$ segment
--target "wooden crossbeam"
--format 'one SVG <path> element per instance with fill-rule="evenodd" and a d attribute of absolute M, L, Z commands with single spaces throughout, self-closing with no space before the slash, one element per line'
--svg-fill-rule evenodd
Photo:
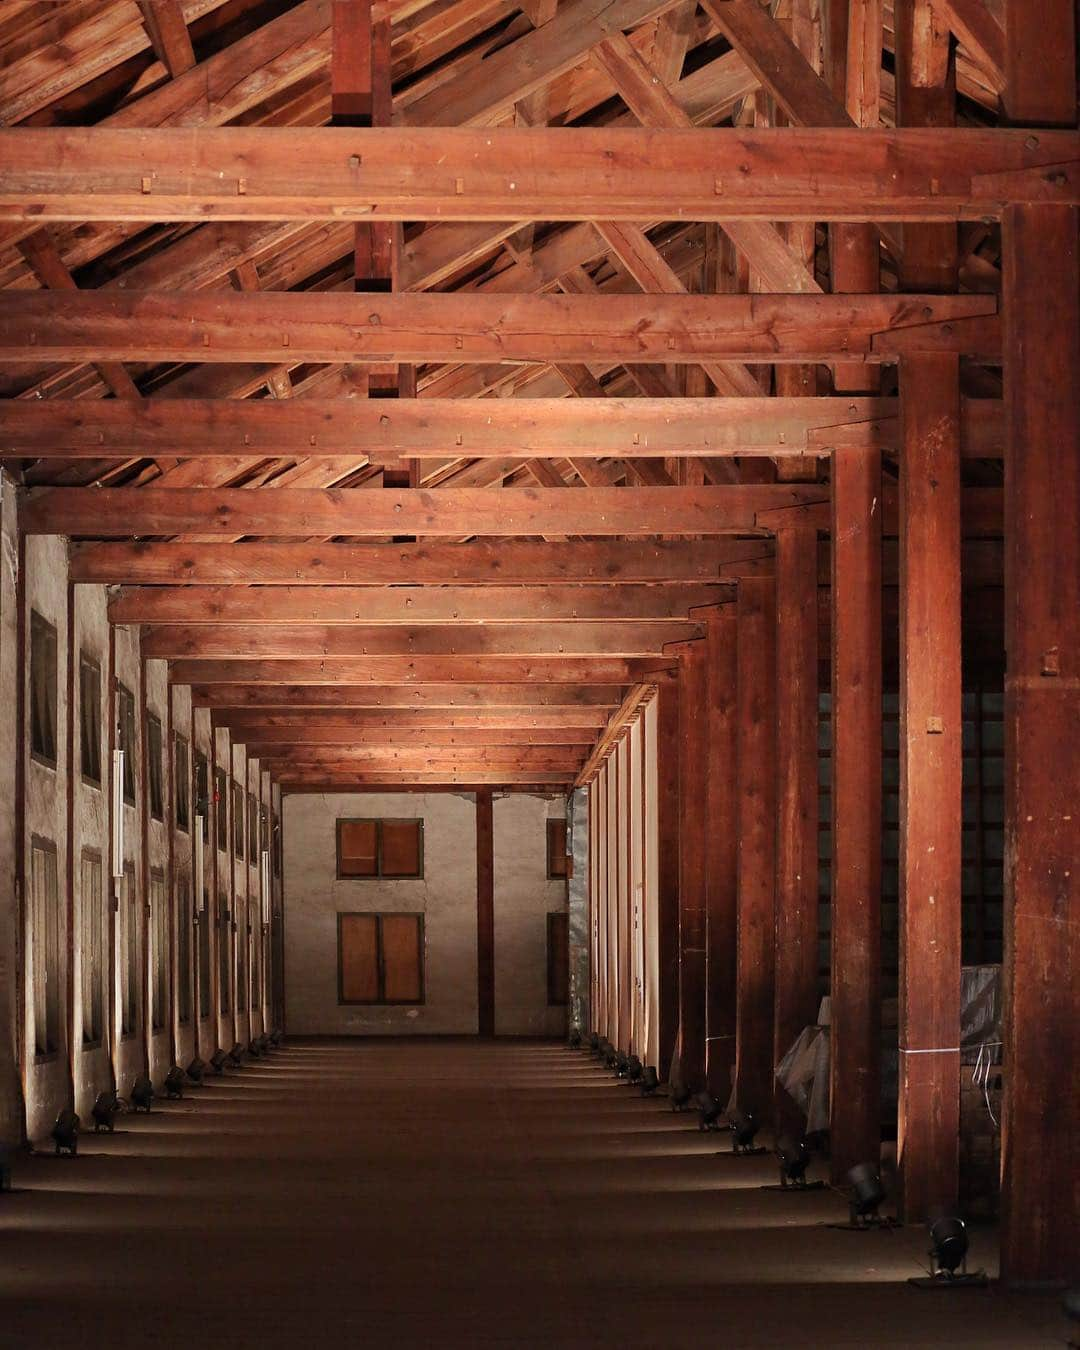
<path fill-rule="evenodd" d="M 199 544 L 118 542 L 73 545 L 70 556 L 70 576 L 74 582 L 108 584 L 197 585 L 373 586 L 417 584 L 435 585 L 580 583 L 605 585 L 646 583 L 663 584 L 716 581 L 722 567 L 761 562 L 772 553 L 768 541 L 711 538 L 697 541 L 581 541 L 557 545 L 528 540 L 512 540 L 419 544 L 298 544 L 290 542 L 203 543 Z"/>
<path fill-rule="evenodd" d="M 281 683 L 272 687 L 261 687 L 246 683 L 219 682 L 207 685 L 192 681 L 191 695 L 193 706 L 226 711 L 232 716 L 287 716 L 315 712 L 331 719 L 346 714 L 352 719 L 399 717 L 408 714 L 428 724 L 445 725 L 450 719 L 484 719 L 506 715 L 512 718 L 581 718 L 581 725 L 602 725 L 624 694 L 620 683 L 552 683 L 537 685 L 485 683 L 430 683 L 412 686 L 371 683 L 353 686 L 344 681 L 328 686 Z"/>
<path fill-rule="evenodd" d="M 470 765 L 476 768 L 503 766 L 514 768 L 532 767 L 543 771 L 579 767 L 587 753 L 584 747 L 519 746 L 440 748 L 364 745 L 353 748 L 340 746 L 266 745 L 251 742 L 248 746 L 249 757 L 272 763 L 309 765 L 328 764 L 355 765 L 361 769 L 379 764 L 419 770 L 462 769 Z"/>
<path fill-rule="evenodd" d="M 124 360 L 234 363 L 252 361 L 382 362 L 396 357 L 413 362 L 608 361 L 629 364 L 723 360 L 798 362 L 850 359 L 890 361 L 901 351 L 955 351 L 987 361 L 1001 358 L 996 296 L 980 295 L 673 295 L 642 297 L 622 294 L 460 295 L 449 293 L 377 295 L 343 293 L 101 292 L 20 292 L 7 295 L 0 316 L 0 361 Z"/>
<path fill-rule="evenodd" d="M 325 626 L 313 624 L 200 625 L 168 624 L 147 626 L 143 631 L 142 652 L 148 658 L 244 659 L 249 658 L 481 655 L 574 656 L 606 655 L 628 657 L 661 653 L 664 643 L 700 635 L 699 627 L 688 622 L 635 622 L 523 623 L 414 626 L 347 624 Z"/>
<path fill-rule="evenodd" d="M 542 684 L 574 684 L 629 685 L 671 668 L 675 659 L 596 656 L 529 657 L 500 655 L 376 656 L 327 660 L 314 659 L 176 660 L 169 667 L 170 683 L 197 686 L 216 684 L 282 686 L 414 685 L 459 683 L 466 684 L 527 684 L 534 695 Z"/>
<path fill-rule="evenodd" d="M 388 790 L 405 792 L 430 789 L 467 791 L 478 786 L 508 787 L 520 791 L 550 792 L 569 786 L 573 779 L 573 773 L 555 772 L 512 771 L 508 769 L 466 772 L 446 770 L 436 773 L 425 773 L 403 770 L 395 772 L 387 768 L 365 773 L 348 767 L 321 766 L 305 770 L 296 766 L 272 766 L 272 776 L 284 795 L 299 792 L 348 792 L 360 789 L 370 792 Z"/>
<path fill-rule="evenodd" d="M 885 448 L 898 447 L 898 403 L 892 398 L 683 398 L 560 398 L 377 400 L 358 399 L 244 400 L 147 400 L 126 404 L 119 400 L 17 399 L 0 401 L 0 454 L 73 457 L 111 453 L 152 457 L 164 451 L 202 456 L 302 455 L 308 458 L 342 455 L 444 457 L 623 456 L 646 457 L 826 453 L 830 435 L 874 435 Z M 980 436 L 986 438 L 991 420 L 999 448 L 1004 416 L 1000 400 L 984 400 L 992 406 L 973 415 Z"/>
<path fill-rule="evenodd" d="M 0 130 L 0 219 L 37 221 L 259 219 L 351 220 L 374 218 L 413 220 L 765 219 L 886 220 L 976 219 L 1000 214 L 1006 202 L 1075 204 L 1080 194 L 1080 146 L 1076 132 L 967 129 L 798 128 L 743 130 L 380 128 L 365 130 L 232 127 L 200 129 L 25 128 Z"/>
<path fill-rule="evenodd" d="M 222 489 L 80 488 L 35 489 L 26 495 L 19 522 L 25 533 L 98 537 L 165 536 L 189 533 L 232 536 L 382 537 L 403 534 L 419 536 L 538 536 L 568 533 L 587 535 L 717 534 L 754 531 L 757 512 L 812 505 L 827 500 L 827 492 L 813 486 L 771 484 L 692 488 L 612 488 L 575 492 L 551 488 L 467 489 L 413 490 Z"/>
<path fill-rule="evenodd" d="M 148 587 L 126 590 L 109 600 L 109 619 L 116 624 L 295 625 L 501 625 L 524 622 L 577 624 L 590 621 L 686 621 L 693 607 L 725 603 L 733 598 L 733 585 L 693 586 L 601 586 L 343 587 Z"/>
<path fill-rule="evenodd" d="M 577 786 L 587 785 L 594 778 L 608 758 L 627 726 L 639 715 L 641 710 L 655 694 L 657 686 L 650 684 L 640 684 L 631 689 L 604 729 L 584 764 L 576 781 Z"/>
<path fill-rule="evenodd" d="M 345 725 L 315 725 L 305 723 L 287 727 L 229 725 L 231 743 L 249 745 L 248 755 L 272 755 L 279 746 L 376 746 L 462 748 L 488 747 L 591 746 L 596 736 L 592 727 L 573 727 L 531 728 L 488 726 L 462 728 L 395 726 L 368 728 Z"/>
<path fill-rule="evenodd" d="M 518 740 L 538 743 L 592 743 L 608 715 L 607 707 L 585 708 L 526 708 L 520 711 L 507 708 L 467 710 L 407 709 L 387 711 L 382 709 L 280 708 L 246 709 L 214 708 L 211 713 L 213 727 L 226 727 L 235 740 L 301 740 L 309 735 L 314 743 L 338 743 L 342 735 L 355 740 L 381 741 L 455 737 L 478 738 L 497 743 Z"/>

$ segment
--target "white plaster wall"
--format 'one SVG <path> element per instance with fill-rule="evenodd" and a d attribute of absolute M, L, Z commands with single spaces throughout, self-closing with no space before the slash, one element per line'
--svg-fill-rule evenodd
<path fill-rule="evenodd" d="M 497 1035 L 534 1036 L 562 1036 L 566 1030 L 567 1008 L 547 1006 L 547 915 L 567 908 L 567 882 L 547 878 L 546 820 L 566 817 L 565 797 L 550 798 L 514 793 L 496 797 L 493 804 L 495 952 L 495 1030 Z"/>
<path fill-rule="evenodd" d="M 146 712 L 158 718 L 162 729 L 162 766 L 163 820 L 155 820 L 149 811 L 149 785 L 147 777 L 141 786 L 140 810 L 146 813 L 146 831 L 147 857 L 145 868 L 147 883 L 145 898 L 149 904 L 149 880 L 153 871 L 159 872 L 165 884 L 165 904 L 170 904 L 169 867 L 169 851 L 172 808 L 170 758 L 172 749 L 169 735 L 167 665 L 164 660 L 148 660 L 145 664 L 145 684 Z M 155 1084 L 160 1085 L 173 1062 L 171 1029 L 167 1007 L 162 1027 L 156 1031 L 152 1030 L 151 997 L 153 966 L 150 956 L 150 923 L 147 927 L 147 976 L 145 1026 L 150 1037 L 149 1058 L 150 1075 Z M 165 955 L 167 972 L 172 955 L 168 948 Z"/>
<path fill-rule="evenodd" d="M 0 468 L 0 1144 L 13 1145 L 20 1141 L 23 1128 L 22 1096 L 18 1065 L 18 1040 L 22 1026 L 17 999 L 20 940 L 16 883 L 17 824 L 15 811 L 16 789 L 16 765 L 20 743 L 17 719 L 18 649 L 17 605 L 18 557 L 16 518 L 16 487 Z"/>
<path fill-rule="evenodd" d="M 109 639 L 106 592 L 102 586 L 80 585 L 75 588 L 74 632 L 75 698 L 80 700 L 79 664 L 82 653 L 96 661 L 101 672 L 102 705 L 99 711 L 102 777 L 99 787 L 82 778 L 81 765 L 80 705 L 77 701 L 72 721 L 74 741 L 74 788 L 73 837 L 75 933 L 82 935 L 82 862 L 84 851 L 92 851 L 100 858 L 102 887 L 102 957 L 106 963 L 109 950 L 110 915 L 109 760 Z M 81 993 L 83 982 L 81 942 L 75 942 L 74 1048 L 75 1108 L 85 1119 L 98 1092 L 111 1086 L 112 1066 L 109 1054 L 108 967 L 104 972 L 102 1035 L 98 1042 L 84 1042 Z"/>
<path fill-rule="evenodd" d="M 25 806 L 23 839 L 26 893 L 29 898 L 31 882 L 31 842 L 36 835 L 55 844 L 59 914 L 60 1033 L 57 1053 L 40 1057 L 35 1054 L 32 980 L 24 983 L 23 1016 L 27 1134 L 32 1141 L 47 1136 L 59 1110 L 70 1105 L 68 1017 L 68 964 L 69 892 L 67 868 L 68 830 L 67 802 L 69 715 L 67 679 L 69 640 L 67 607 L 68 567 L 66 539 L 51 536 L 29 536 L 26 541 L 24 648 L 26 656 L 23 672 L 24 707 L 30 709 L 30 639 L 31 611 L 36 611 L 57 629 L 57 765 L 52 769 L 31 758 L 29 730 L 24 738 Z M 24 907 L 25 969 L 32 970 L 34 937 L 30 922 L 30 903 Z"/>
<path fill-rule="evenodd" d="M 285 994 L 288 1031 L 295 1034 L 477 1033 L 476 891 L 475 804 L 473 797 L 451 793 L 393 794 L 294 794 L 284 798 Z M 337 913 L 350 911 L 419 911 L 425 915 L 425 1005 L 413 1007 L 339 1006 L 337 982 Z M 336 880 L 335 821 L 343 817 L 418 817 L 424 820 L 424 878 L 420 880 Z"/>

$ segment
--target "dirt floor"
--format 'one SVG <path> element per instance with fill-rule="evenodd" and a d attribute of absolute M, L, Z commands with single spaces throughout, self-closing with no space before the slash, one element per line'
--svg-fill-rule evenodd
<path fill-rule="evenodd" d="M 724 1347 L 1055 1347 L 1066 1341 L 1055 1297 L 1007 1296 L 999 1291 L 920 1292 L 905 1283 L 926 1259 L 921 1228 L 854 1235 L 822 1226 L 847 1214 L 833 1191 L 791 1197 L 759 1189 L 776 1178 L 772 1157 L 738 1160 L 716 1155 L 730 1143 L 615 1080 L 586 1055 L 547 1043 L 383 1041 L 294 1043 L 145 1116 L 121 1118 L 114 1136 L 84 1134 L 78 1159 L 35 1156 L 17 1162 L 13 1193 L 0 1196 L 0 1347 L 228 1346 L 233 1347 Z M 975 1263 L 994 1267 L 994 1233 L 975 1230 Z"/>

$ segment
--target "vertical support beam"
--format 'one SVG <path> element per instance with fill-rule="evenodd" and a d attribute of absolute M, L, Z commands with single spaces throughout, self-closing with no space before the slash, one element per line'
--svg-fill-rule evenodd
<path fill-rule="evenodd" d="M 715 611 L 706 618 L 707 702 L 708 706 L 707 915 L 707 1087 L 723 1104 L 730 1098 L 735 1057 L 738 840 L 737 827 L 737 620 L 731 612 Z"/>
<path fill-rule="evenodd" d="M 1080 716 L 1080 437 L 1076 406 L 1080 375 L 1080 211 L 1069 206 L 1009 207 L 1003 221 L 1006 328 L 1006 391 L 1005 570 L 1006 591 L 1005 772 L 1005 1096 L 1002 1135 L 1002 1272 L 1011 1284 L 1080 1277 L 1076 1227 L 1080 1190 L 1075 1151 L 1080 1128 L 1080 991 L 1080 889 L 1076 847 L 1080 776 L 1076 739 Z"/>
<path fill-rule="evenodd" d="M 882 669 L 881 642 L 881 463 L 879 450 L 837 448 L 832 455 L 832 748 L 833 867 L 831 933 L 831 1019 L 830 1134 L 833 1177 L 838 1181 L 859 1161 L 877 1162 L 880 1150 L 881 805 Z"/>
<path fill-rule="evenodd" d="M 478 1035 L 491 1039 L 495 1033 L 494 898 L 493 817 L 492 790 L 478 789 L 476 796 L 477 900 L 477 973 Z"/>
<path fill-rule="evenodd" d="M 679 997 L 679 851 L 680 839 L 679 692 L 677 680 L 664 680 L 658 687 L 657 722 L 658 914 L 659 980 L 659 1076 L 666 1081 L 671 1068 L 677 1036 Z"/>
<path fill-rule="evenodd" d="M 775 582 L 771 577 L 740 578 L 737 597 L 738 842 L 737 1009 L 735 1077 L 735 1101 L 742 1110 L 754 1110 L 763 1117 L 771 1113 L 773 1094 L 772 1025 L 774 996 L 776 791 Z"/>
<path fill-rule="evenodd" d="M 773 1061 L 778 1063 L 802 1029 L 815 1022 L 818 1003 L 818 686 L 817 531 L 806 526 L 792 526 L 776 531 L 776 729 L 777 751 L 776 927 L 776 970 L 773 1033 Z M 792 1100 L 779 1084 L 774 1084 L 777 1122 L 798 1129 L 804 1124 Z"/>
<path fill-rule="evenodd" d="M 680 792 L 679 911 L 679 1059 L 682 1081 L 693 1092 L 705 1087 L 706 1049 L 706 801 L 708 789 L 708 759 L 706 745 L 708 721 L 705 643 L 695 642 L 676 645 L 680 655 L 679 701 Z"/>
<path fill-rule="evenodd" d="M 1080 1207 L 1080 1179 L 1075 1164 L 1075 1142 L 1080 1134 L 1080 1096 L 1060 1085 L 1075 1084 L 1080 1073 L 1080 929 L 1075 841 L 1080 770 L 1075 741 L 1080 714 L 1080 433 L 1075 393 L 1080 381 L 1080 210 L 1050 205 L 1007 209 L 1003 219 L 1006 426 L 1005 497 L 1006 664 L 1004 1047 L 1006 1073 L 1002 1136 L 1001 1262 L 1003 1277 L 1012 1284 L 1080 1277 L 1075 1223 Z M 1038 5 L 1007 0 L 1005 117 L 1014 124 L 1076 126 L 1076 12 L 1072 0 L 1046 0 Z"/>
<path fill-rule="evenodd" d="M 900 941 L 898 1152 L 901 1214 L 909 1222 L 925 1220 L 934 1208 L 955 1205 L 958 1189 L 960 975 L 961 955 L 962 733 L 961 661 L 959 359 L 950 355 L 919 355 L 901 361 L 903 445 L 900 474 Z"/>

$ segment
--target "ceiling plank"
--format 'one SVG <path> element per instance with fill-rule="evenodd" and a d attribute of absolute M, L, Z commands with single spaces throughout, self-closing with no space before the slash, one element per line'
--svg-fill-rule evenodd
<path fill-rule="evenodd" d="M 197 686 L 219 684 L 281 686 L 415 685 L 478 684 L 524 684 L 535 694 L 538 687 L 547 684 L 628 685 L 672 667 L 676 658 L 624 658 L 601 656 L 522 657 L 518 656 L 427 655 L 320 659 L 179 660 L 169 664 L 169 683 Z"/>
<path fill-rule="evenodd" d="M 225 715 L 241 719 L 316 715 L 329 720 L 347 716 L 350 720 L 414 718 L 427 725 L 453 725 L 504 719 L 516 725 L 553 725 L 553 719 L 565 719 L 574 725 L 598 725 L 606 721 L 608 709 L 618 704 L 623 695 L 621 684 L 544 684 L 533 689 L 522 684 L 428 684 L 420 686 L 381 685 L 293 686 L 261 687 L 244 684 L 195 685 L 191 689 L 193 706 L 215 709 L 214 716 Z M 522 723 L 523 718 L 539 719 Z"/>
<path fill-rule="evenodd" d="M 669 295 L 648 297 L 620 294 L 566 295 L 404 294 L 192 292 L 186 294 L 40 291 L 7 294 L 0 316 L 0 361 L 126 360 L 196 362 L 279 361 L 287 351 L 290 361 L 379 362 L 394 358 L 415 362 L 609 361 L 635 364 L 735 360 L 791 362 L 895 359 L 903 338 L 903 351 L 952 351 L 991 361 L 1001 358 L 997 297 L 992 295 Z"/>
<path fill-rule="evenodd" d="M 377 128 L 364 130 L 361 157 L 354 129 L 241 127 L 192 129 L 26 128 L 0 130 L 0 219 L 37 221 L 260 219 L 556 220 L 743 219 L 912 220 L 997 218 L 1006 202 L 1075 203 L 1080 193 L 1077 132 L 971 128 L 842 128 L 724 129 L 452 128 Z"/>
<path fill-rule="evenodd" d="M 319 725 L 308 722 L 288 727 L 251 726 L 228 723 L 232 743 L 259 747 L 258 751 L 249 748 L 248 755 L 273 754 L 275 747 L 294 745 L 343 746 L 454 747 L 591 746 L 596 736 L 592 727 L 523 728 L 519 727 L 480 726 L 463 728 L 398 726 L 368 728 L 345 725 Z"/>

